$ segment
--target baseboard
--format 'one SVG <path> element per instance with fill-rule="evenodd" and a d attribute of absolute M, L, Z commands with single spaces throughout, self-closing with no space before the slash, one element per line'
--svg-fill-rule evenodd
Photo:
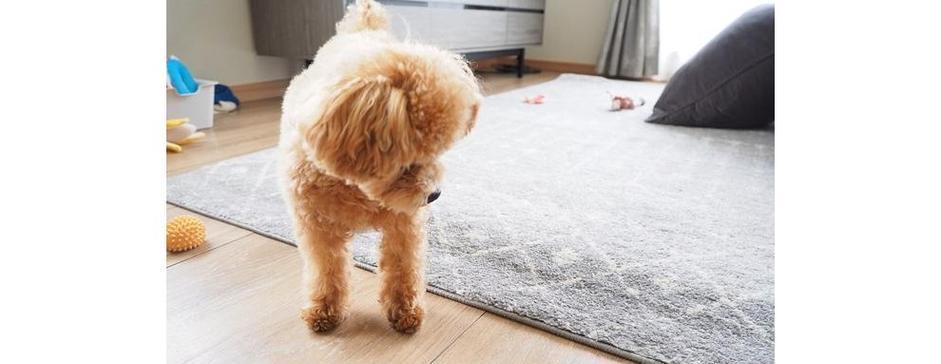
<path fill-rule="evenodd" d="M 578 74 L 597 75 L 594 64 L 590 64 L 571 63 L 551 61 L 530 59 L 525 59 L 526 65 L 546 71 L 565 73 L 574 73 Z M 475 62 L 475 69 L 486 69 L 491 68 L 497 64 L 515 64 L 516 60 L 514 56 L 501 58 L 486 59 Z"/>
<path fill-rule="evenodd" d="M 231 86 L 231 89 L 239 100 L 243 102 L 260 100 L 283 97 L 285 91 L 291 79 L 284 79 L 282 80 L 276 80 Z"/>

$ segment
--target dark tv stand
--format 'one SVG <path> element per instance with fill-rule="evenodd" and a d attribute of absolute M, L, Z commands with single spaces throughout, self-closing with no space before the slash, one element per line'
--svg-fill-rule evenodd
<path fill-rule="evenodd" d="M 500 57 L 511 56 L 515 55 L 517 60 L 516 69 L 517 77 L 522 78 L 525 67 L 525 48 L 514 48 L 512 49 L 506 49 L 483 51 L 469 51 L 461 52 L 466 58 L 469 61 L 475 61 L 483 59 Z"/>

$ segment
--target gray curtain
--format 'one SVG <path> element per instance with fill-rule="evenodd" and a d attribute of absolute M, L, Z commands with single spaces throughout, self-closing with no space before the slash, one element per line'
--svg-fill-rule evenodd
<path fill-rule="evenodd" d="M 612 10 L 600 59 L 597 66 L 597 70 L 599 74 L 612 77 L 633 78 L 641 78 L 653 76 L 658 73 L 659 35 L 659 0 L 614 0 Z"/>

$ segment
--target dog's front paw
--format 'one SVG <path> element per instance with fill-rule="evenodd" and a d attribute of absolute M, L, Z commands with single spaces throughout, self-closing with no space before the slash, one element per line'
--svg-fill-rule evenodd
<path fill-rule="evenodd" d="M 315 305 L 310 307 L 304 308 L 301 312 L 301 317 L 307 324 L 310 329 L 316 332 L 326 332 L 334 329 L 346 318 L 345 313 L 334 307 L 326 305 Z"/>
<path fill-rule="evenodd" d="M 393 308 L 387 312 L 387 316 L 392 328 L 399 332 L 407 334 L 412 334 L 416 332 L 422 324 L 424 313 L 422 307 L 417 306 L 409 308 L 405 307 Z"/>

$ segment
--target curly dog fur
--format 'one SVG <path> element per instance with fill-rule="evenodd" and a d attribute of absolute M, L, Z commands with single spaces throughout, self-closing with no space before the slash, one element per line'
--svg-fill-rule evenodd
<path fill-rule="evenodd" d="M 385 315 L 395 330 L 407 333 L 415 332 L 422 324 L 424 287 L 423 268 L 424 243 L 423 212 L 427 199 L 442 178 L 443 169 L 437 158 L 474 127 L 481 96 L 477 82 L 465 61 L 456 55 L 429 46 L 395 40 L 388 32 L 388 21 L 382 6 L 370 0 L 358 0 L 337 25 L 337 34 L 320 49 L 310 67 L 292 80 L 284 97 L 280 144 L 282 186 L 294 219 L 295 232 L 304 265 L 304 286 L 309 294 L 309 303 L 301 315 L 311 329 L 318 332 L 332 330 L 345 319 L 348 313 L 350 258 L 348 247 L 354 233 L 374 228 L 382 233 L 379 269 L 382 281 L 380 299 Z"/>

